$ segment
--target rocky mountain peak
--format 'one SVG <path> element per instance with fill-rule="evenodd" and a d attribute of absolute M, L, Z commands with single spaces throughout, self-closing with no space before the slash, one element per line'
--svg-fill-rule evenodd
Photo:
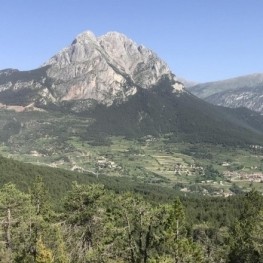
<path fill-rule="evenodd" d="M 170 70 L 166 63 L 159 58 L 154 52 L 136 43 L 123 34 L 116 32 L 110 32 L 97 38 L 92 32 L 88 31 L 82 33 L 77 36 L 70 46 L 61 51 L 44 64 L 50 66 L 47 73 L 49 77 L 56 80 L 53 93 L 57 95 L 60 100 L 94 99 L 100 103 L 110 105 L 115 101 L 122 101 L 127 99 L 127 97 L 136 93 L 138 86 L 145 89 L 150 88 L 158 82 L 164 75 L 168 77 L 174 85 L 174 92 L 183 91 L 183 84 L 179 83 Z"/>
<path fill-rule="evenodd" d="M 97 39 L 93 32 L 89 31 L 86 31 L 78 35 L 77 36 L 73 42 L 71 43 L 74 44 L 80 43 L 83 44 L 88 44 L 88 42 L 92 41 L 96 41 Z"/>
<path fill-rule="evenodd" d="M 169 81 L 165 83 L 172 87 L 172 92 L 182 92 L 184 87 L 182 83 L 176 79 L 165 62 L 158 57 L 154 52 L 136 43 L 123 34 L 116 32 L 110 32 L 104 35 L 97 37 L 89 30 L 78 35 L 70 45 L 59 52 L 51 58 L 40 68 L 32 71 L 18 72 L 11 70 L 0 71 L 0 91 L 3 104 L 16 103 L 15 95 L 11 100 L 9 95 L 11 91 L 20 98 L 19 103 L 24 106 L 37 101 L 37 105 L 46 105 L 49 103 L 55 103 L 59 104 L 64 101 L 73 101 L 78 104 L 87 101 L 83 104 L 89 105 L 91 100 L 109 106 L 115 103 L 121 103 L 128 100 L 129 97 L 137 93 L 139 89 L 150 89 L 158 84 L 160 88 L 165 87 L 159 84 L 164 79 Z"/>

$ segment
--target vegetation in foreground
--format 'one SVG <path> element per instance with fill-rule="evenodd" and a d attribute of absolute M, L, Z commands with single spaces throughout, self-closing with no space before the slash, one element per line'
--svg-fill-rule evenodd
<path fill-rule="evenodd" d="M 200 214 L 205 213 L 210 216 L 206 220 L 196 217 L 193 222 L 186 213 L 181 201 L 177 198 L 168 203 L 153 203 L 147 200 L 140 195 L 130 192 L 118 193 L 106 189 L 102 184 L 81 185 L 75 182 L 67 193 L 62 205 L 59 210 L 52 209 L 48 194 L 41 178 L 37 177 L 28 194 L 19 190 L 12 183 L 6 184 L 0 189 L 0 215 L 1 219 L 0 262 L 54 262 L 58 263 L 81 262 L 129 262 L 133 263 L 142 262 L 169 262 L 196 263 L 203 262 L 258 263 L 263 262 L 263 251 L 262 247 L 263 239 L 263 197 L 257 191 L 252 191 L 243 196 L 239 196 L 240 209 L 236 216 L 232 210 L 225 210 L 224 202 L 209 198 L 212 203 L 221 203 L 223 212 L 232 220 L 226 221 L 222 218 L 213 218 L 213 206 L 206 207 L 210 212 L 202 211 L 202 199 L 196 207 Z M 185 200 L 185 208 L 191 206 L 191 200 Z M 235 202 L 229 198 L 228 203 Z M 219 224 L 213 224 L 214 219 Z"/>
<path fill-rule="evenodd" d="M 0 157 L 0 176 L 1 180 L 0 199 L 1 234 L 0 243 L 0 262 L 137 262 L 262 262 L 262 212 L 263 206 L 262 195 L 255 191 L 226 198 L 203 196 L 185 196 L 173 188 L 157 187 L 123 178 L 75 173 L 63 170 L 23 163 Z"/>

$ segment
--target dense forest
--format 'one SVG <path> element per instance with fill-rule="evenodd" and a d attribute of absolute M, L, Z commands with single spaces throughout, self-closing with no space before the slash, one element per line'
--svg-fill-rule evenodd
<path fill-rule="evenodd" d="M 188 93 L 183 93 L 179 95 L 171 92 L 171 84 L 170 80 L 164 77 L 158 84 L 150 90 L 138 89 L 138 92 L 125 103 L 117 104 L 107 107 L 100 104 L 95 105 L 93 110 L 90 110 L 79 113 L 80 116 L 96 120 L 87 128 L 87 132 L 82 134 L 83 139 L 87 139 L 91 134 L 102 137 L 109 135 L 125 136 L 128 138 L 138 138 L 150 134 L 157 137 L 170 133 L 172 141 L 183 141 L 194 143 L 206 143 L 219 144 L 231 146 L 245 146 L 253 144 L 261 145 L 262 139 L 262 116 L 244 109 L 228 109 L 210 104 L 203 101 Z M 140 115 L 140 121 L 137 120 Z"/>
<path fill-rule="evenodd" d="M 75 262 L 130 262 L 134 263 L 149 262 L 179 262 L 183 263 L 200 262 L 263 262 L 263 196 L 256 191 L 252 191 L 244 195 L 230 198 L 178 198 L 165 202 L 156 202 L 130 191 L 117 192 L 106 188 L 101 184 L 80 184 L 74 181 L 61 202 L 60 207 L 54 208 L 54 204 L 41 177 L 37 176 L 28 191 L 21 191 L 12 183 L 4 184 L 0 190 L 0 211 L 1 223 L 0 262 L 50 262 L 58 263 Z"/>
<path fill-rule="evenodd" d="M 101 175 L 86 174 L 23 163 L 10 159 L 0 157 L 0 216 L 1 220 L 0 251 L 0 262 L 42 262 L 67 263 L 118 262 L 127 262 L 138 263 L 145 262 L 182 263 L 201 262 L 258 263 L 263 262 L 263 198 L 262 194 L 254 190 L 247 193 L 226 198 L 195 195 L 184 195 L 173 188 L 164 187 L 137 182 L 127 177 L 113 177 Z"/>

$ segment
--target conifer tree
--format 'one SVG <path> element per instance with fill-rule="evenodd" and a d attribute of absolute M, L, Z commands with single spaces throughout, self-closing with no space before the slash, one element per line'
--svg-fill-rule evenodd
<path fill-rule="evenodd" d="M 243 210 L 240 216 L 239 220 L 236 221 L 234 226 L 232 230 L 231 241 L 231 246 L 229 256 L 229 262 L 234 263 L 236 262 L 241 263 L 259 263 L 263 262 L 263 222 L 263 196 L 258 192 L 254 190 L 246 194 L 243 204 Z"/>
<path fill-rule="evenodd" d="M 23 251 L 24 247 L 28 240 L 28 236 L 27 227 L 30 221 L 31 211 L 30 196 L 16 189 L 15 184 L 8 183 L 1 188 L 0 193 L 0 216 L 2 224 L 1 225 L 3 235 L 1 236 L 3 237 L 0 244 L 2 252 L 0 257 L 4 256 L 3 257 L 11 262 L 20 255 Z"/>
<path fill-rule="evenodd" d="M 93 254 L 99 255 L 100 253 L 95 252 L 99 249 L 100 241 L 100 236 L 96 234 L 100 231 L 100 227 L 104 226 L 101 224 L 102 216 L 104 213 L 104 208 L 101 204 L 101 199 L 104 194 L 104 187 L 101 185 L 79 185 L 76 183 L 74 183 L 71 190 L 68 195 L 65 202 L 66 220 L 66 225 L 64 230 L 68 233 L 66 242 L 68 247 L 74 246 L 74 250 L 71 256 L 71 262 L 80 262 L 85 261 L 84 259 L 88 257 L 90 260 L 96 256 Z"/>
<path fill-rule="evenodd" d="M 200 245 L 194 242 L 193 242 L 191 238 L 187 237 L 187 233 L 185 227 L 185 217 L 184 210 L 182 204 L 178 198 L 173 202 L 173 204 L 167 207 L 167 218 L 165 226 L 164 238 L 164 242 L 166 249 L 164 248 L 167 254 L 167 262 L 180 263 L 200 263 L 204 262 L 204 257 L 203 252 Z"/>
<path fill-rule="evenodd" d="M 51 250 L 46 247 L 42 240 L 41 236 L 40 236 L 37 241 L 36 244 L 36 252 L 37 250 L 35 261 L 33 262 L 38 263 L 50 263 L 54 262 L 53 260 L 53 256 Z"/>

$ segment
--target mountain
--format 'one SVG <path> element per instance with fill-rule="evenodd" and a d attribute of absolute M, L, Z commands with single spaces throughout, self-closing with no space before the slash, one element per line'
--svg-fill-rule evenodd
<path fill-rule="evenodd" d="M 190 141 L 194 143 L 201 142 L 242 145 L 245 144 L 256 143 L 261 135 L 263 130 L 263 126 L 258 124 L 258 120 L 263 120 L 260 115 L 251 116 L 250 112 L 229 110 L 225 108 L 216 106 L 209 104 L 186 92 L 177 94 L 172 92 L 171 85 L 168 79 L 164 78 L 150 90 L 141 89 L 125 103 L 111 106 L 107 108 L 105 105 L 97 105 L 92 111 L 84 112 L 80 115 L 89 117 L 97 121 L 86 130 L 88 134 L 95 134 L 104 133 L 114 135 L 124 135 L 128 137 L 140 137 L 150 134 L 155 136 L 159 136 L 165 134 L 170 134 L 180 140 Z"/>
<path fill-rule="evenodd" d="M 56 97 L 62 100 L 94 99 L 103 104 L 110 105 L 115 101 L 122 101 L 127 99 L 131 95 L 136 94 L 138 86 L 143 88 L 148 89 L 158 81 L 163 75 L 167 75 L 171 81 L 174 81 L 174 90 L 182 90 L 182 85 L 175 78 L 166 64 L 161 60 L 150 50 L 140 45 L 138 45 L 124 35 L 116 32 L 111 32 L 97 38 L 92 32 L 85 32 L 77 37 L 69 47 L 64 49 L 44 64 L 51 66 L 47 71 L 48 77 L 54 79 Z"/>
<path fill-rule="evenodd" d="M 126 100 L 129 96 L 134 95 L 139 87 L 146 89 L 157 83 L 162 76 L 167 75 L 173 84 L 174 90 L 179 91 L 183 90 L 183 85 L 177 80 L 168 67 L 157 55 L 150 50 L 140 45 L 138 45 L 124 35 L 116 32 L 111 32 L 97 38 L 93 33 L 88 31 L 77 36 L 70 46 L 64 49 L 47 61 L 41 68 L 26 72 L 11 69 L 0 71 L 0 103 L 5 104 L 17 104 L 25 106 L 31 103 L 40 107 L 50 103 L 59 104 L 64 101 L 72 101 L 89 100 L 110 106 L 115 102 L 121 103 Z"/>
<path fill-rule="evenodd" d="M 183 78 L 184 77 L 178 77 L 177 75 L 177 79 L 182 83 L 183 83 L 184 87 L 186 88 L 194 86 L 198 84 L 198 82 L 197 82 Z"/>
<path fill-rule="evenodd" d="M 195 95 L 211 103 L 222 106 L 234 108 L 241 107 L 245 107 L 251 110 L 263 113 L 263 74 L 255 74 L 214 82 L 204 83 L 188 87 L 188 90 Z"/>
<path fill-rule="evenodd" d="M 195 142 L 205 142 L 227 144 L 256 144 L 262 141 L 262 130 L 260 116 L 249 117 L 251 113 L 231 111 L 211 105 L 197 98 L 185 90 L 184 86 L 170 70 L 166 63 L 150 50 L 137 44 L 121 33 L 111 32 L 99 37 L 89 31 L 78 35 L 71 45 L 65 48 L 37 69 L 23 72 L 13 69 L 0 70 L 0 108 L 2 108 L 0 126 L 0 138 L 3 142 L 12 144 L 15 149 L 16 142 L 26 142 L 30 136 L 39 138 L 51 136 L 57 140 L 66 140 L 73 136 L 77 136 L 85 140 L 93 136 L 123 135 L 130 137 L 139 137 L 148 135 L 161 136 L 165 134 L 172 134 L 173 140 L 177 139 Z M 8 113 L 4 110 L 13 110 L 17 113 Z M 70 118 L 65 120 L 61 114 Z M 29 112 L 40 112 L 34 115 Z M 26 114 L 15 114 L 21 112 Z"/>

